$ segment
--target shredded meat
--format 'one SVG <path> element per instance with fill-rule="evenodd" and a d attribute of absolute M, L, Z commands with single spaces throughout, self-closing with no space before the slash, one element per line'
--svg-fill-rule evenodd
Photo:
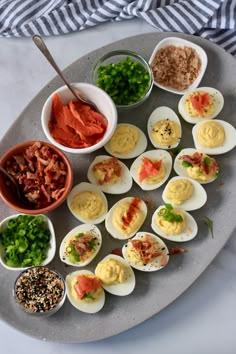
<path fill-rule="evenodd" d="M 25 196 L 30 202 L 34 204 L 37 209 L 47 206 L 59 198 L 65 189 L 65 183 L 67 171 L 66 166 L 59 155 L 50 148 L 38 142 L 36 142 L 25 150 L 22 154 L 16 155 L 14 156 L 6 162 L 6 171 L 17 181 Z"/>
<path fill-rule="evenodd" d="M 180 47 L 171 45 L 166 47 L 165 47 L 158 50 L 151 64 L 155 81 L 164 86 L 172 88 L 179 90 L 183 90 L 188 88 L 195 80 L 199 74 L 201 66 L 201 60 L 194 48 L 188 47 Z"/>

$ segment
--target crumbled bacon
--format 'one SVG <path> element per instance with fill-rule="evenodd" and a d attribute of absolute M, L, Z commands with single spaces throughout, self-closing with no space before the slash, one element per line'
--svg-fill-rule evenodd
<path fill-rule="evenodd" d="M 213 174 L 212 175 L 219 173 L 219 168 L 217 164 L 215 159 L 204 154 L 202 153 L 196 152 L 192 155 L 183 155 L 178 158 L 189 163 L 193 166 L 198 166 L 200 171 L 205 175 Z M 208 162 L 205 161 L 206 157 L 208 161 Z"/>
<path fill-rule="evenodd" d="M 87 233 L 82 236 L 76 239 L 70 241 L 70 244 L 73 245 L 76 251 L 80 257 L 82 257 L 84 256 L 86 252 L 90 252 L 94 249 L 93 248 L 91 245 L 91 241 L 95 241 L 96 239 L 92 234 L 88 233 Z M 82 258 L 81 260 L 83 260 Z"/>
<path fill-rule="evenodd" d="M 110 182 L 110 181 L 114 175 L 115 176 L 120 177 L 121 175 L 122 169 L 117 158 L 116 157 L 112 157 L 112 158 L 107 159 L 95 164 L 93 167 L 93 171 L 95 172 L 100 171 L 101 173 L 101 177 L 98 181 L 100 185 Z"/>
<path fill-rule="evenodd" d="M 61 196 L 65 189 L 65 183 L 67 171 L 66 166 L 59 155 L 50 148 L 40 142 L 36 142 L 29 147 L 21 154 L 14 156 L 6 162 L 6 169 L 8 173 L 14 177 L 28 200 L 35 205 L 35 208 L 41 208 L 50 204 Z"/>

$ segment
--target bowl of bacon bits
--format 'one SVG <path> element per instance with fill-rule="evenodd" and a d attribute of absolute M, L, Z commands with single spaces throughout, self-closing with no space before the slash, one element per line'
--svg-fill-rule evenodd
<path fill-rule="evenodd" d="M 168 37 L 159 42 L 154 49 L 149 61 L 153 73 L 154 81 L 154 85 L 160 88 L 173 93 L 182 95 L 198 87 L 202 79 L 206 69 L 208 61 L 207 55 L 203 48 L 190 41 L 175 37 Z"/>
<path fill-rule="evenodd" d="M 16 303 L 20 309 L 27 313 L 36 317 L 48 316 L 53 314 L 59 310 L 64 303 L 66 296 L 66 292 L 65 283 L 63 277 L 56 271 L 44 266 L 36 266 L 23 271 L 17 278 L 14 285 L 13 295 Z"/>
<path fill-rule="evenodd" d="M 41 117 L 42 128 L 48 140 L 57 147 L 66 152 L 76 154 L 86 154 L 97 150 L 106 144 L 113 134 L 117 123 L 117 112 L 116 107 L 113 101 L 107 93 L 94 85 L 87 83 L 74 83 L 72 85 L 76 92 L 84 98 L 90 101 L 96 105 L 97 109 L 92 108 L 92 107 L 77 100 L 66 86 L 59 88 L 50 95 L 43 106 Z"/>
<path fill-rule="evenodd" d="M 49 143 L 41 141 L 27 141 L 18 144 L 11 148 L 4 154 L 0 160 L 0 166 L 4 168 L 10 175 L 11 179 L 1 172 L 0 177 L 0 196 L 8 206 L 21 213 L 32 214 L 39 214 L 51 211 L 58 207 L 67 197 L 71 189 L 73 181 L 73 173 L 71 164 L 69 160 L 61 150 Z"/>

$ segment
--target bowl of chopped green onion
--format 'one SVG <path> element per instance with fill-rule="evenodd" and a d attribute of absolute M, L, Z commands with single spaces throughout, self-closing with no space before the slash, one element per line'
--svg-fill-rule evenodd
<path fill-rule="evenodd" d="M 138 53 L 127 50 L 116 50 L 118 51 L 113 51 L 106 54 L 96 63 L 92 75 L 93 84 L 104 90 L 113 100 L 118 110 L 128 109 L 137 107 L 143 103 L 150 95 L 153 85 L 153 76 L 152 71 L 147 61 Z"/>
<path fill-rule="evenodd" d="M 1 221 L 0 226 L 0 262 L 6 269 L 10 270 L 21 271 L 33 266 L 44 266 L 51 262 L 55 255 L 56 247 L 55 234 L 53 225 L 50 219 L 46 216 L 42 214 L 38 215 L 17 214 L 8 217 Z"/>

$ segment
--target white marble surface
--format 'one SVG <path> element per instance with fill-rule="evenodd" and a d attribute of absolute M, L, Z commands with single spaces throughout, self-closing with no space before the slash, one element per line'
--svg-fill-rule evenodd
<path fill-rule="evenodd" d="M 236 238 L 232 237 L 220 253 L 196 282 L 178 299 L 159 314 L 129 331 L 108 339 L 93 343 L 72 345 L 42 342 L 36 339 L 28 337 L 0 321 L 0 331 L 1 353 L 20 353 L 49 354 L 54 353 L 63 354 L 82 353 L 86 354 L 97 353 L 122 353 L 137 354 L 145 352 L 180 354 L 223 354 L 236 353 L 236 245 Z M 0 44 L 1 51 L 0 60 L 0 99 L 1 105 L 0 134 L 1 138 L 23 109 L 31 100 L 55 75 L 54 71 L 46 62 L 30 39 L 1 39 Z M 95 49 L 112 42 L 132 35 L 156 31 L 147 24 L 138 20 L 130 20 L 122 23 L 110 23 L 78 33 L 60 37 L 48 38 L 47 43 L 61 68 L 64 68 L 83 55 Z"/>

